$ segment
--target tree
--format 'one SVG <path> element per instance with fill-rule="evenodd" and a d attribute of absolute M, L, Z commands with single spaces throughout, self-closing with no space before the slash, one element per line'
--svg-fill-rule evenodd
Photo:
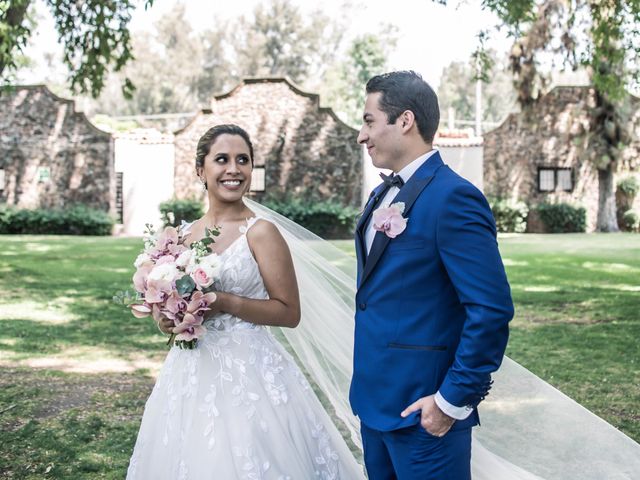
<path fill-rule="evenodd" d="M 640 1 L 633 0 L 483 0 L 482 5 L 496 14 L 515 39 L 510 59 L 519 101 L 524 109 L 536 101 L 542 76 L 538 68 L 540 59 L 544 57 L 560 61 L 563 67 L 586 68 L 595 92 L 595 107 L 590 110 L 589 156 L 598 171 L 599 185 L 599 206 L 597 216 L 597 230 L 608 232 L 617 231 L 614 177 L 616 171 L 624 165 L 623 148 L 631 142 L 634 133 L 629 130 L 629 98 L 626 88 L 640 85 Z"/>
<path fill-rule="evenodd" d="M 132 46 L 135 59 L 119 72 L 112 73 L 106 83 L 105 91 L 91 107 L 91 111 L 107 113 L 111 115 L 128 115 L 173 113 L 193 111 L 209 103 L 213 95 L 230 86 L 234 79 L 231 74 L 231 66 L 223 54 L 227 45 L 227 37 L 224 25 L 217 30 L 208 30 L 200 33 L 194 32 L 186 17 L 186 5 L 178 2 L 175 7 L 156 21 L 152 32 L 136 31 L 132 33 Z M 136 85 L 136 89 L 127 100 L 118 91 L 118 87 L 123 81 L 127 77 Z"/>
<path fill-rule="evenodd" d="M 473 61 L 466 62 L 458 61 L 450 64 L 443 69 L 438 90 L 438 97 L 441 110 L 445 115 L 450 106 L 454 110 L 456 117 L 470 120 L 475 117 L 475 95 L 477 72 Z M 489 65 L 485 73 L 486 78 L 482 86 L 482 121 L 489 122 L 500 122 L 512 111 L 516 102 L 516 96 L 513 86 L 512 77 L 503 63 L 498 61 L 497 53 L 493 50 L 488 50 L 486 54 Z"/>
<path fill-rule="evenodd" d="M 333 68 L 328 71 L 321 92 L 322 97 L 334 110 L 346 118 L 347 123 L 354 125 L 360 123 L 365 97 L 365 85 L 370 78 L 387 70 L 389 52 L 395 47 L 397 40 L 397 28 L 392 25 L 385 25 L 378 28 L 379 33 L 373 34 L 368 33 L 355 37 L 348 48 L 345 59 L 335 64 Z"/>
<path fill-rule="evenodd" d="M 319 10 L 306 15 L 289 0 L 272 0 L 267 3 L 258 5 L 250 18 L 242 17 L 229 28 L 234 32 L 233 42 L 234 58 L 237 67 L 236 74 L 243 76 L 287 76 L 297 83 L 302 84 L 311 77 L 319 78 L 324 74 L 342 40 L 342 30 L 339 23 L 333 21 Z"/>
<path fill-rule="evenodd" d="M 61 0 L 45 0 L 54 18 L 59 39 L 64 45 L 64 62 L 69 70 L 69 80 L 72 90 L 81 93 L 89 93 L 96 98 L 104 86 L 105 79 L 110 69 L 119 71 L 132 59 L 131 42 L 128 26 L 134 6 L 131 0 L 114 0 L 107 2 L 100 0 L 78 0 L 73 2 Z M 32 26 L 27 15 L 31 0 L 0 0 L 0 77 L 6 82 L 19 65 L 18 61 L 32 32 Z M 125 79 L 123 87 L 125 94 L 130 94 L 134 87 L 129 80 Z M 145 8 L 151 7 L 154 0 L 145 0 Z"/>
<path fill-rule="evenodd" d="M 286 76 L 312 90 L 316 89 L 329 65 L 334 62 L 335 53 L 341 40 L 341 35 L 331 35 L 341 30 L 340 24 L 321 14 L 305 15 L 287 0 L 273 0 L 268 3 L 258 5 L 252 16 L 240 18 L 226 23 L 216 22 L 216 28 L 195 33 L 185 17 L 185 4 L 178 3 L 173 9 L 157 21 L 152 32 L 132 32 L 133 53 L 137 58 L 108 80 L 105 91 L 91 110 L 120 115 L 149 114 L 191 111 L 208 104 L 213 96 L 233 86 L 244 77 L 269 76 Z M 118 93 L 117 87 L 126 76 L 138 87 L 128 102 Z"/>

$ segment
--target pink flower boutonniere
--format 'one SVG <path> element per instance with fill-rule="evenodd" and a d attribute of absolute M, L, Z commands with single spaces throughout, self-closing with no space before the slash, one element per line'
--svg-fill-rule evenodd
<path fill-rule="evenodd" d="M 373 225 L 375 230 L 385 233 L 388 237 L 393 238 L 402 233 L 406 229 L 407 219 L 402 216 L 406 205 L 402 202 L 397 202 L 385 208 L 379 208 L 373 212 Z"/>

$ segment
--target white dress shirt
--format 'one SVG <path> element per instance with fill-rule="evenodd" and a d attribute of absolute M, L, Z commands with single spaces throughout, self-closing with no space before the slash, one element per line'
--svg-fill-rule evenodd
<path fill-rule="evenodd" d="M 446 415 L 458 420 L 465 420 L 471 413 L 474 408 L 467 406 L 459 407 L 451 404 L 437 391 L 433 400 Z M 407 165 L 397 173 L 406 184 L 411 177 L 437 150 L 434 149 L 419 157 Z M 373 213 L 369 219 L 365 232 L 365 240 L 367 255 L 370 251 L 377 231 L 373 227 Z M 388 190 L 385 196 L 379 204 L 377 208 L 388 207 L 399 192 L 401 190 L 397 187 L 392 185 Z"/>

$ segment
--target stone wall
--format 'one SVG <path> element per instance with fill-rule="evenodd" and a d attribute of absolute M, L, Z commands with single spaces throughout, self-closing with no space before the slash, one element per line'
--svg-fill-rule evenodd
<path fill-rule="evenodd" d="M 185 128 L 175 133 L 175 191 L 178 198 L 194 197 L 205 198 L 195 173 L 195 150 L 198 139 L 209 128 L 220 123 L 235 123 L 248 131 L 254 144 L 256 167 L 265 167 L 265 194 L 254 193 L 259 200 L 262 196 L 278 196 L 286 193 L 323 199 L 334 199 L 342 203 L 360 207 L 362 192 L 362 151 L 356 141 L 357 131 L 340 121 L 330 109 L 319 107 L 319 96 L 301 91 L 284 78 L 270 79 L 246 79 L 229 93 L 214 98 L 210 109 L 199 112 Z"/>
<path fill-rule="evenodd" d="M 44 86 L 16 87 L 0 94 L 0 170 L 4 170 L 4 184 L 0 194 L 0 202 L 24 208 L 47 207 L 63 207 L 75 202 L 113 213 L 115 202 L 114 156 L 113 141 L 111 135 L 94 127 L 83 114 L 75 111 L 74 102 L 57 97 Z"/>
<path fill-rule="evenodd" d="M 563 201 L 584 206 L 587 210 L 587 230 L 594 231 L 598 206 L 598 172 L 589 158 L 587 147 L 589 128 L 588 110 L 594 106 L 593 90 L 587 87 L 556 87 L 541 99 L 530 112 L 510 115 L 501 126 L 484 135 L 484 182 L 486 195 L 522 200 L 533 206 L 544 201 L 555 202 Z M 538 167 L 569 167 L 573 169 L 574 191 L 539 192 L 537 183 Z M 640 145 L 637 140 L 640 136 L 640 99 L 632 98 L 633 119 L 636 141 L 627 147 L 623 153 L 630 165 L 638 165 Z M 536 231 L 540 230 L 540 225 L 529 224 L 530 229 Z M 629 174 L 628 170 L 619 172 L 619 178 Z"/>

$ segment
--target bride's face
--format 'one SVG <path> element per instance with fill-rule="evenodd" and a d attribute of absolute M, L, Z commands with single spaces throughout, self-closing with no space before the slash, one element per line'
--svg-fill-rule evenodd
<path fill-rule="evenodd" d="M 207 182 L 207 189 L 212 196 L 221 202 L 234 202 L 240 200 L 249 189 L 250 185 L 252 166 L 249 147 L 240 135 L 222 134 L 216 138 L 215 142 L 211 145 L 209 153 L 204 159 L 203 166 L 199 172 L 200 177 Z"/>

